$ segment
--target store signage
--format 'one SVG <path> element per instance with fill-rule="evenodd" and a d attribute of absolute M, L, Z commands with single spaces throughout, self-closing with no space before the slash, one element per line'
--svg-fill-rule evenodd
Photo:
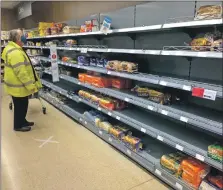
<path fill-rule="evenodd" d="M 50 47 L 51 64 L 52 77 L 53 81 L 54 82 L 58 82 L 59 80 L 59 74 L 58 61 L 57 52 L 57 48 L 55 44 L 52 44 Z"/>
<path fill-rule="evenodd" d="M 32 15 L 32 3 L 31 1 L 27 1 L 27 2 L 20 3 L 18 6 L 17 10 L 18 20 L 20 20 L 27 17 Z"/>

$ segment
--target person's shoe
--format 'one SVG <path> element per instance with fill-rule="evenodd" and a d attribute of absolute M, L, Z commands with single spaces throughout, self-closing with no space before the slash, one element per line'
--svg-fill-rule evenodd
<path fill-rule="evenodd" d="M 23 125 L 25 127 L 30 127 L 34 125 L 34 122 L 30 122 L 26 121 Z"/>
<path fill-rule="evenodd" d="M 26 126 L 19 128 L 13 130 L 17 131 L 22 132 L 27 132 L 31 130 L 31 127 L 26 127 L 28 126 L 24 127 Z"/>

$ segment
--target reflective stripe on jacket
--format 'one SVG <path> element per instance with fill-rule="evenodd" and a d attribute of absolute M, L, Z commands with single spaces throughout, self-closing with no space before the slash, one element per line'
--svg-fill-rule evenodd
<path fill-rule="evenodd" d="M 2 55 L 2 59 L 3 59 L 5 63 L 4 64 L 5 68 L 4 69 L 4 83 L 5 91 L 9 94 L 15 97 L 23 97 L 31 95 L 33 93 L 37 92 L 42 86 L 40 80 L 32 66 L 31 62 L 29 58 L 20 46 L 19 46 L 15 43 L 11 41 L 10 41 L 4 49 Z"/>

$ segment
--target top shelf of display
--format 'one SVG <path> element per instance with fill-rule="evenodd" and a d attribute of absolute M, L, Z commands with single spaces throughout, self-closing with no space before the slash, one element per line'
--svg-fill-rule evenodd
<path fill-rule="evenodd" d="M 128 28 L 117 29 L 109 30 L 108 32 L 108 36 L 109 34 L 124 33 L 136 33 L 153 31 L 158 30 L 170 29 L 188 27 L 201 27 L 218 25 L 222 25 L 223 23 L 223 19 L 213 19 L 211 20 L 203 20 L 193 21 L 169 23 L 156 25 L 145 26 Z M 53 38 L 68 37 L 66 36 L 73 37 L 83 36 L 98 35 L 105 35 L 104 33 L 100 31 L 95 31 L 97 32 L 84 32 L 78 33 L 62 34 L 50 35 L 44 36 L 40 36 L 29 38 L 26 39 L 36 39 L 49 38 Z"/>

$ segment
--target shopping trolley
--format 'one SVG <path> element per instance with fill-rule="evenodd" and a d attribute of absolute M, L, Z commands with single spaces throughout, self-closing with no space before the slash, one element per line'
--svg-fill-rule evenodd
<path fill-rule="evenodd" d="M 35 60 L 35 56 L 29 55 L 30 57 L 34 57 L 30 59 L 32 59 L 32 64 L 36 72 L 40 79 L 41 79 L 44 72 L 44 67 L 42 63 L 36 59 Z M 35 93 L 29 96 L 29 99 L 38 99 L 40 101 L 42 108 L 43 115 L 44 114 L 46 114 L 46 108 L 42 100 L 39 95 L 39 92 Z M 9 109 L 11 110 L 13 109 L 13 105 L 12 100 L 9 104 Z"/>

